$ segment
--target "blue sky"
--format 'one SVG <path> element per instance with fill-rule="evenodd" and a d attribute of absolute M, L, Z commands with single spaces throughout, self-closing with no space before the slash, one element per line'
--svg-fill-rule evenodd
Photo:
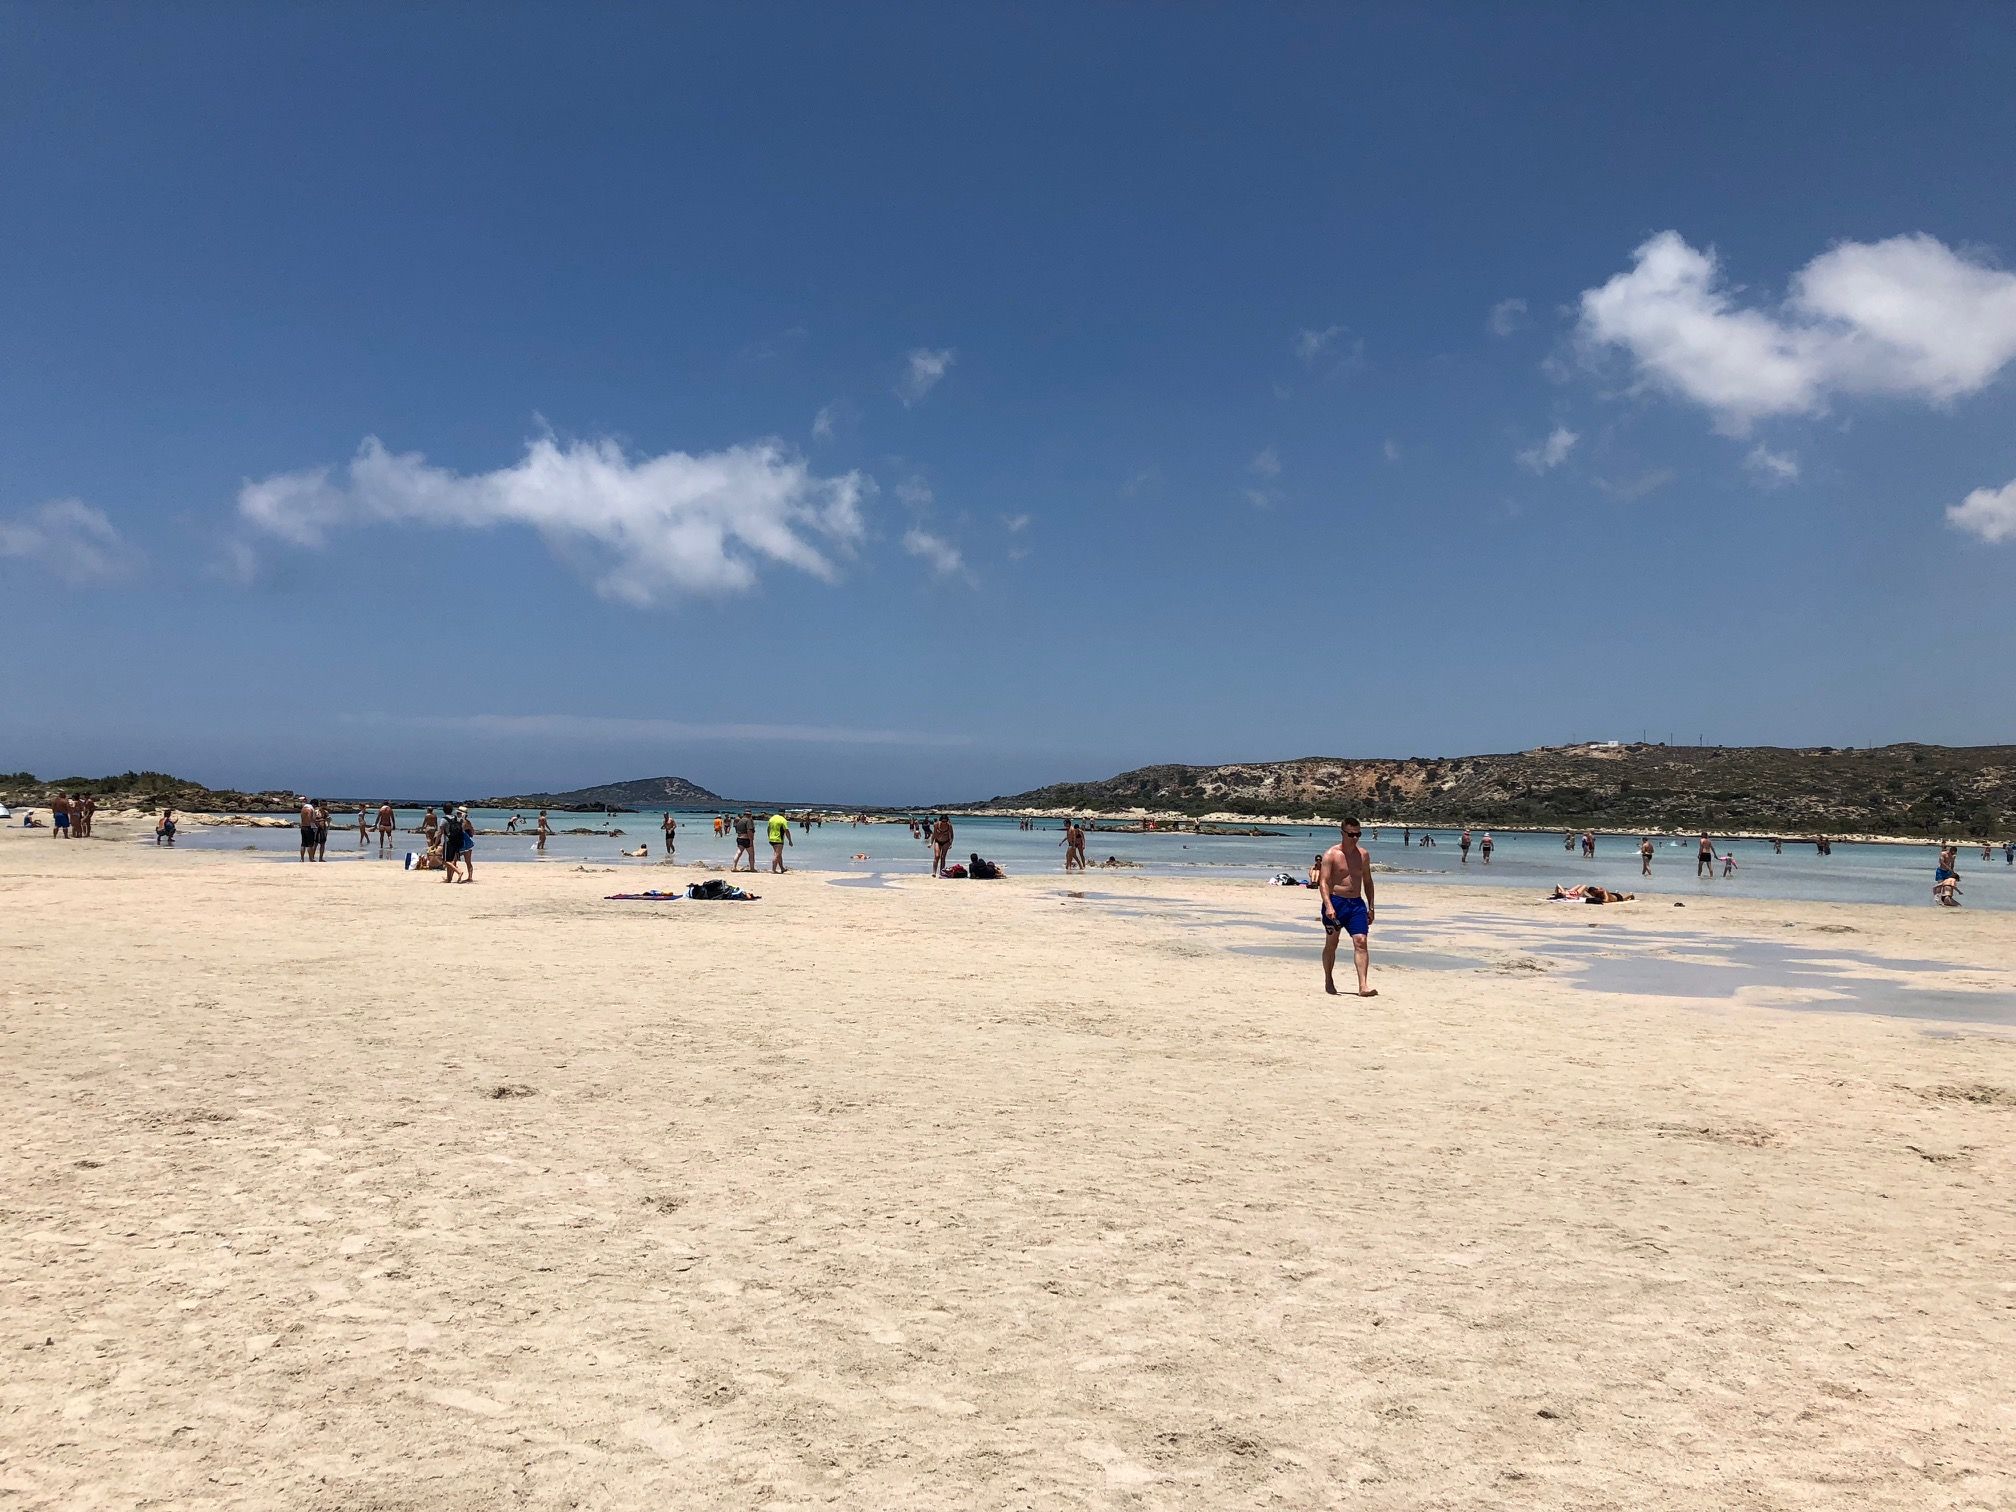
<path fill-rule="evenodd" d="M 1824 744 L 2006 741 L 2016 636 L 2016 19 L 2003 7 L 1398 8 L 1218 6 L 282 7 L 0 6 L 0 171 L 12 228 L 0 249 L 0 621 L 11 676 L 0 769 L 173 769 L 219 784 L 467 793 L 675 772 L 725 792 L 893 802 L 984 795 L 1156 761 L 1462 753 L 1597 737 Z"/>

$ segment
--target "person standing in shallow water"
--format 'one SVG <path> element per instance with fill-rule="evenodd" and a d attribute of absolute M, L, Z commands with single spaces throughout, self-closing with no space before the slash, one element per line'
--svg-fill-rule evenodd
<path fill-rule="evenodd" d="M 1369 930 L 1374 918 L 1374 886 L 1369 858 L 1360 843 L 1361 827 L 1356 819 L 1345 819 L 1340 826 L 1340 842 L 1322 854 L 1318 868 L 1319 918 L 1326 932 L 1322 957 L 1326 993 L 1335 995 L 1334 966 L 1340 935 L 1351 937 L 1358 995 L 1365 998 L 1378 995 L 1369 985 Z"/>
<path fill-rule="evenodd" d="M 1461 855 L 1460 859 L 1463 864 L 1467 864 L 1472 844 L 1471 831 L 1467 827 L 1462 831 L 1459 841 Z"/>
<path fill-rule="evenodd" d="M 1641 875 L 1647 877 L 1651 876 L 1651 865 L 1654 853 L 1653 843 L 1649 837 L 1641 837 L 1639 849 L 1641 861 Z"/>
<path fill-rule="evenodd" d="M 1491 833 L 1487 831 L 1481 838 L 1480 849 L 1482 863 L 1486 865 L 1490 863 L 1495 842 Z"/>

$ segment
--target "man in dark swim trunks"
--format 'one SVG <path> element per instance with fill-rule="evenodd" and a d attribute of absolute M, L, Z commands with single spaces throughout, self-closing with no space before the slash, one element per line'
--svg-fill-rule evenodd
<path fill-rule="evenodd" d="M 741 869 L 745 855 L 748 862 L 747 870 L 753 874 L 756 870 L 754 862 L 754 819 L 751 810 L 745 809 L 735 817 L 733 826 L 737 846 L 735 858 L 731 863 L 731 873 Z"/>
<path fill-rule="evenodd" d="M 1715 863 L 1717 858 L 1713 843 L 1709 836 L 1703 834 L 1699 837 L 1697 853 L 1697 879 L 1704 874 L 1713 880 Z"/>
<path fill-rule="evenodd" d="M 1356 818 L 1342 821 L 1340 842 L 1322 855 L 1318 874 L 1319 916 L 1326 934 L 1322 958 L 1326 992 L 1335 996 L 1334 966 L 1340 935 L 1350 935 L 1360 998 L 1378 995 L 1368 984 L 1369 964 L 1368 933 L 1374 917 L 1374 885 L 1368 857 L 1360 844 L 1361 826 Z"/>
<path fill-rule="evenodd" d="M 303 797 L 299 814 L 300 846 L 300 861 L 305 863 L 313 860 L 318 836 L 318 813 L 314 800 Z"/>

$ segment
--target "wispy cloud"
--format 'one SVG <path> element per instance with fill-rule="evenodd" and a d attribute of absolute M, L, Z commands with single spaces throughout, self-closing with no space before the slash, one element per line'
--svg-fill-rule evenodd
<path fill-rule="evenodd" d="M 1820 414 L 1835 395 L 1892 396 L 1942 403 L 1979 391 L 2016 357 L 2016 277 L 1920 233 L 1871 243 L 1843 242 L 1816 256 L 1792 275 L 1788 297 L 1779 305 L 1744 305 L 1724 279 L 1716 252 L 1692 247 L 1676 231 L 1664 231 L 1635 249 L 1632 267 L 1582 294 L 1579 334 L 1587 350 L 1620 349 L 1630 356 L 1641 381 L 1706 407 L 1724 432 L 1741 436 L 1760 417 Z"/>
<path fill-rule="evenodd" d="M 835 557 L 850 554 L 866 534 L 860 507 L 873 482 L 856 473 L 819 478 L 799 456 L 772 440 L 696 455 L 675 451 L 632 460 L 613 440 L 560 444 L 548 437 L 532 441 L 518 464 L 470 476 L 429 465 L 418 453 L 394 454 L 369 437 L 346 467 L 283 474 L 244 484 L 237 501 L 240 518 L 254 531 L 295 547 L 317 548 L 337 529 L 404 524 L 472 530 L 515 525 L 534 529 L 557 549 L 586 556 L 595 592 L 616 601 L 645 607 L 684 594 L 747 590 L 763 565 L 785 565 L 829 581 L 838 576 Z"/>
<path fill-rule="evenodd" d="M 1557 426 L 1544 441 L 1519 452 L 1516 457 L 1520 465 L 1536 473 L 1544 473 L 1557 467 L 1566 460 L 1580 439 L 1578 433 L 1565 427 Z"/>
<path fill-rule="evenodd" d="M 1801 470 L 1797 457 L 1791 454 L 1773 451 L 1759 443 L 1745 457 L 1745 465 L 1772 486 L 1788 484 L 1798 479 Z"/>
<path fill-rule="evenodd" d="M 1012 534 L 1019 534 L 1027 530 L 1033 517 L 1026 513 L 1002 517 L 1002 524 L 1007 531 Z"/>
<path fill-rule="evenodd" d="M 833 402 L 821 407 L 815 415 L 810 429 L 812 437 L 819 440 L 831 440 L 835 433 L 835 424 L 837 417 L 837 406 Z"/>
<path fill-rule="evenodd" d="M 1487 316 L 1486 325 L 1491 334 L 1500 337 L 1508 337 L 1529 324 L 1528 307 L 1525 300 L 1518 298 L 1507 298 L 1493 305 Z"/>
<path fill-rule="evenodd" d="M 1362 338 L 1353 338 L 1347 344 L 1341 339 L 1349 335 L 1350 327 L 1343 325 L 1333 325 L 1322 328 L 1305 328 L 1294 333 L 1290 345 L 1294 355 L 1311 368 L 1335 358 L 1329 369 L 1329 376 L 1357 370 L 1365 365 L 1365 344 Z M 1276 397 L 1287 398 L 1287 392 L 1282 385 L 1275 383 Z"/>
<path fill-rule="evenodd" d="M 938 534 L 913 526 L 903 536 L 902 545 L 908 553 L 924 561 L 936 576 L 943 578 L 968 576 L 962 553 L 953 543 Z"/>
<path fill-rule="evenodd" d="M 921 475 L 913 474 L 895 485 L 894 492 L 899 501 L 914 511 L 921 512 L 930 510 L 935 502 L 935 492 Z"/>
<path fill-rule="evenodd" d="M 1395 439 L 1388 437 L 1382 445 L 1382 454 L 1386 462 L 1393 463 L 1400 461 L 1402 454 L 1401 448 Z"/>
<path fill-rule="evenodd" d="M 1650 495 L 1674 481 L 1676 474 L 1671 468 L 1657 468 L 1625 480 L 1594 479 L 1595 486 L 1607 496 L 1621 503 L 1629 503 Z"/>
<path fill-rule="evenodd" d="M 1280 476 L 1282 464 L 1276 448 L 1271 445 L 1264 448 L 1251 459 L 1248 465 L 1249 470 L 1257 476 L 1270 479 Z"/>
<path fill-rule="evenodd" d="M 1296 332 L 1291 342 L 1291 348 L 1296 356 L 1307 365 L 1313 365 L 1330 350 L 1340 336 L 1346 334 L 1348 327 L 1341 325 L 1333 325 L 1321 329 L 1305 328 Z"/>
<path fill-rule="evenodd" d="M 1971 491 L 1961 503 L 1947 508 L 1946 517 L 1950 525 L 1991 544 L 2016 540 L 2016 479 L 1996 489 L 1982 488 Z"/>
<path fill-rule="evenodd" d="M 956 360 L 956 351 L 951 348 L 938 349 L 918 348 L 908 353 L 904 372 L 895 389 L 896 395 L 906 407 L 917 404 L 940 383 Z"/>
<path fill-rule="evenodd" d="M 733 742 L 865 745 L 965 746 L 974 743 L 971 736 L 934 731 L 913 731 L 833 726 L 746 723 L 716 723 L 552 713 L 518 714 L 478 713 L 444 715 L 372 712 L 340 712 L 336 717 L 340 723 L 359 726 L 440 729 L 499 739 L 515 738 L 602 744 L 677 742 Z"/>
<path fill-rule="evenodd" d="M 111 582 L 130 576 L 142 565 L 143 555 L 127 541 L 102 510 L 73 498 L 50 501 L 12 517 L 0 517 L 0 557 L 34 564 L 63 581 L 77 585 Z"/>

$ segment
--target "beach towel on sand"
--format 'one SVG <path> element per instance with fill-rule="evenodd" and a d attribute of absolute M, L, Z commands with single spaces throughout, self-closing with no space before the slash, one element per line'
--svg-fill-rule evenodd
<path fill-rule="evenodd" d="M 607 895 L 605 901 L 650 901 L 654 902 L 696 900 L 756 901 L 760 897 L 722 879 L 711 879 L 705 882 L 690 884 L 683 892 L 652 890 L 642 892 Z"/>

